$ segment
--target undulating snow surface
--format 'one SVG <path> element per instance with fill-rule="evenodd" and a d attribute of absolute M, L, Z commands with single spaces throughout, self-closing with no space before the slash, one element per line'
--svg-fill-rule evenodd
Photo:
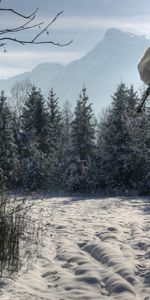
<path fill-rule="evenodd" d="M 1 292 L 0 299 L 23 300 L 86 300 L 116 299 L 121 300 L 150 300 L 150 237 L 149 233 L 150 225 L 149 213 L 150 211 L 149 200 L 119 198 L 87 199 L 78 197 L 76 198 L 55 198 L 42 200 L 42 203 L 37 201 L 36 212 L 37 225 L 40 221 L 43 227 L 42 235 L 43 247 L 39 249 L 39 253 L 37 259 L 29 264 L 27 268 L 22 268 L 18 276 L 13 279 L 3 279 L 1 282 Z M 37 218 L 42 208 L 42 219 Z"/>

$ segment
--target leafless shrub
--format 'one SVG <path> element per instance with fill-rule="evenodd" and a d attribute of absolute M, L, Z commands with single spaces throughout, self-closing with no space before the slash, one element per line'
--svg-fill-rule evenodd
<path fill-rule="evenodd" d="M 37 222 L 35 222 L 36 215 L 34 207 L 35 203 L 28 201 L 27 198 L 23 198 L 19 199 L 15 198 L 11 199 L 2 192 L 0 199 L 0 276 L 9 276 L 13 273 L 19 271 L 26 261 L 26 269 L 33 258 L 35 260 L 39 250 L 39 247 L 42 243 L 42 226 L 39 221 Z M 42 213 L 41 209 L 38 213 Z M 42 218 L 37 218 L 39 220 Z"/>

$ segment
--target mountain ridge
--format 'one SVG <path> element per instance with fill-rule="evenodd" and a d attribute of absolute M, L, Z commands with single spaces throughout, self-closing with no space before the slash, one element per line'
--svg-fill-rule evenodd
<path fill-rule="evenodd" d="M 15 82 L 23 80 L 27 78 L 31 80 L 31 82 L 41 89 L 45 96 L 47 94 L 51 87 L 53 87 L 61 101 L 69 100 L 74 104 L 84 84 L 86 86 L 90 101 L 94 103 L 94 108 L 100 111 L 102 107 L 107 106 L 111 100 L 111 96 L 114 92 L 117 85 L 121 81 L 125 82 L 128 85 L 133 84 L 137 89 L 142 83 L 138 77 L 137 65 L 140 58 L 143 54 L 145 50 L 149 45 L 149 40 L 142 35 L 140 36 L 113 28 L 107 30 L 102 40 L 90 51 L 84 56 L 79 59 L 72 62 L 65 66 L 58 63 L 47 63 L 47 62 L 40 64 L 30 71 L 4 80 L 0 80 L 0 89 L 8 91 Z"/>

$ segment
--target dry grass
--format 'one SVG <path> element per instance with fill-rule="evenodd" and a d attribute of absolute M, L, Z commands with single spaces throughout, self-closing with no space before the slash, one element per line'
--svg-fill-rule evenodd
<path fill-rule="evenodd" d="M 33 202 L 29 202 L 26 197 L 21 199 L 7 197 L 3 192 L 0 197 L 0 275 L 1 277 L 5 276 L 9 276 L 15 272 L 19 271 L 23 264 L 22 256 L 27 256 L 28 264 L 32 257 L 30 249 L 32 244 L 36 244 L 36 249 L 34 249 L 34 257 L 38 251 L 38 246 L 42 243 L 40 242 L 41 236 L 40 232 L 41 228 L 40 223 L 35 224 L 34 219 L 31 212 L 32 208 L 35 204 Z M 24 254 L 21 252 L 21 248 L 26 250 Z"/>

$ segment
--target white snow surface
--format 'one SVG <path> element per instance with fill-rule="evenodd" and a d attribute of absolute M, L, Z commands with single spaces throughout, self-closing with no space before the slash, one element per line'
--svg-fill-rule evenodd
<path fill-rule="evenodd" d="M 40 249 L 37 258 L 30 263 L 27 268 L 22 268 L 19 274 L 10 279 L 4 278 L 0 280 L 0 300 L 55 300 L 99 300 L 112 299 L 125 300 L 150 300 L 150 230 L 149 218 L 150 208 L 149 199 L 132 198 L 85 198 L 79 197 L 71 198 L 58 198 L 44 199 L 33 208 L 37 223 L 41 222 L 42 228 L 43 245 Z M 42 217 L 39 221 L 39 213 L 42 209 Z"/>
<path fill-rule="evenodd" d="M 141 80 L 147 85 L 150 85 L 150 47 L 148 47 L 140 61 L 138 65 L 138 69 Z"/>

